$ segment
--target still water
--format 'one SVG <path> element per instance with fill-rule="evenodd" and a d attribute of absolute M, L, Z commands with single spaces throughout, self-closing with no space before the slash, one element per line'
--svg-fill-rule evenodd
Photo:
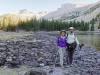
<path fill-rule="evenodd" d="M 91 46 L 95 48 L 100 51 L 100 34 L 87 34 L 89 35 L 85 34 L 87 35 L 83 34 L 85 35 L 78 35 L 78 40 L 79 38 L 80 43 L 83 43 L 87 46 Z"/>

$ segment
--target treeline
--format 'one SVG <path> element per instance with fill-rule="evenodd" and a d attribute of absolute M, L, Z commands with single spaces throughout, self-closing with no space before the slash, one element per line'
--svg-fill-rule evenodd
<path fill-rule="evenodd" d="M 42 19 L 43 20 L 32 19 L 32 20 L 24 22 L 21 21 L 17 24 L 19 25 L 13 25 L 15 26 L 11 25 L 8 25 L 6 29 L 8 31 L 24 30 L 29 31 L 55 31 L 64 30 L 68 30 L 68 28 L 72 26 L 76 28 L 76 30 L 84 31 L 88 31 L 89 29 L 89 24 L 91 24 L 83 21 L 80 22 L 74 21 L 67 22 L 55 21 L 54 20 L 50 21 Z"/>
<path fill-rule="evenodd" d="M 68 30 L 68 28 L 72 26 L 76 28 L 76 30 L 83 31 L 88 31 L 90 29 L 92 31 L 94 31 L 94 23 L 95 25 L 94 20 L 91 20 L 91 22 L 87 22 L 81 21 L 82 22 L 76 21 L 62 22 L 63 21 L 53 20 L 52 21 L 41 19 L 42 20 L 33 19 L 29 21 L 30 20 L 28 20 L 24 22 L 25 21 L 20 21 L 15 25 L 14 25 L 10 23 L 5 27 L 5 26 L 0 27 L 1 30 L 10 31 L 17 31 L 21 30 L 30 31 L 55 31 L 64 30 Z"/>

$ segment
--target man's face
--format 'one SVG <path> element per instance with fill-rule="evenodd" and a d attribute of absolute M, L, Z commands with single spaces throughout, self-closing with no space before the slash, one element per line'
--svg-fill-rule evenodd
<path fill-rule="evenodd" d="M 71 33 L 75 31 L 72 29 L 69 30 Z"/>

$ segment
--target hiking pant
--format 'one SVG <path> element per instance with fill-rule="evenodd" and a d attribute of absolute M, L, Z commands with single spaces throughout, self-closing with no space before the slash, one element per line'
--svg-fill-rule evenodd
<path fill-rule="evenodd" d="M 73 59 L 73 55 L 77 44 L 76 43 L 75 41 L 74 43 L 70 44 L 68 44 L 68 49 L 67 47 L 68 55 L 68 62 L 67 62 L 69 65 L 72 64 Z"/>
<path fill-rule="evenodd" d="M 60 65 L 63 66 L 64 60 L 64 55 L 66 48 L 64 47 L 59 47 L 58 51 L 60 58 Z"/>

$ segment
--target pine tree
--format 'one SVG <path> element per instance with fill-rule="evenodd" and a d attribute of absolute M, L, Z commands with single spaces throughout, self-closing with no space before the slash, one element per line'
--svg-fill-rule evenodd
<path fill-rule="evenodd" d="M 91 31 L 94 31 L 94 24 L 92 24 L 91 27 Z"/>
<path fill-rule="evenodd" d="M 94 18 L 90 21 L 91 27 L 91 31 L 95 31 L 94 30 L 95 19 Z"/>

